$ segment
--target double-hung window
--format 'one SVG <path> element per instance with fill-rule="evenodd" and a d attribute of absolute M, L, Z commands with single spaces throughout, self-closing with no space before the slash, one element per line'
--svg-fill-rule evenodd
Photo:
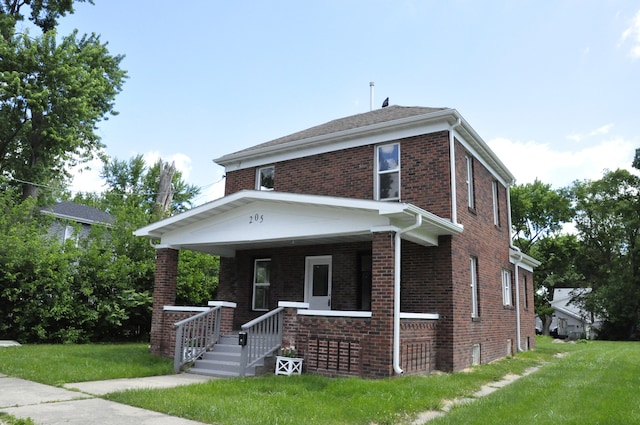
<path fill-rule="evenodd" d="M 274 178 L 275 170 L 274 166 L 267 166 L 265 167 L 258 168 L 256 175 L 256 190 L 274 190 Z"/>
<path fill-rule="evenodd" d="M 523 280 L 522 278 L 523 286 L 524 309 L 528 309 L 529 306 L 528 301 L 528 291 L 527 276 L 525 275 L 523 275 Z"/>
<path fill-rule="evenodd" d="M 465 155 L 466 175 L 466 179 L 468 202 L 468 207 L 471 209 L 475 209 L 474 189 L 473 172 L 473 157 L 469 155 Z"/>
<path fill-rule="evenodd" d="M 378 200 L 400 200 L 400 144 L 398 143 L 376 146 L 376 154 L 375 161 L 376 165 L 375 198 Z"/>
<path fill-rule="evenodd" d="M 479 316 L 478 288 L 477 267 L 477 258 L 472 256 L 470 258 L 470 276 L 471 298 L 471 314 L 472 318 L 478 318 Z"/>
<path fill-rule="evenodd" d="M 254 263 L 253 294 L 252 306 L 253 310 L 261 311 L 269 309 L 270 270 L 271 260 L 269 259 L 256 259 Z"/>
<path fill-rule="evenodd" d="M 512 285 L 511 280 L 511 271 L 503 268 L 502 273 L 502 282 L 503 304 L 505 306 L 512 306 L 512 293 L 511 289 Z"/>
<path fill-rule="evenodd" d="M 499 227 L 500 225 L 500 221 L 499 198 L 499 185 L 497 181 L 493 181 L 492 183 L 493 203 L 493 219 L 494 225 Z"/>

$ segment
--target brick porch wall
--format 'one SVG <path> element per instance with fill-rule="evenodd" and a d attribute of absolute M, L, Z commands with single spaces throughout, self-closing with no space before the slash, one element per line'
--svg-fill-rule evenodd
<path fill-rule="evenodd" d="M 401 319 L 401 366 L 405 374 L 416 374 L 429 373 L 435 370 L 437 358 L 436 344 L 437 320 Z"/>
<path fill-rule="evenodd" d="M 153 294 L 152 321 L 150 334 L 150 353 L 172 358 L 174 352 L 170 352 L 169 330 L 175 322 L 169 322 L 165 320 L 163 307 L 175 305 L 179 253 L 178 250 L 166 248 L 156 250 L 156 267 Z"/>

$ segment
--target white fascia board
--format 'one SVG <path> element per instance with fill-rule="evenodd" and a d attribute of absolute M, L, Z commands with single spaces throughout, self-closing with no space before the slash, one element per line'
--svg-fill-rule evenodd
<path fill-rule="evenodd" d="M 294 141 L 277 145 L 231 154 L 215 159 L 214 162 L 225 167 L 225 171 L 231 171 L 329 152 L 338 150 L 342 150 L 365 145 L 381 143 L 450 129 L 451 122 L 455 122 L 455 118 L 451 118 L 455 110 L 448 109 L 432 113 L 413 116 L 397 120 L 384 122 L 371 125 Z"/>
<path fill-rule="evenodd" d="M 454 135 L 459 142 L 477 159 L 491 172 L 493 176 L 505 186 L 512 186 L 515 182 L 515 177 L 481 137 L 461 115 L 455 110 L 456 117 L 461 119 L 461 126 L 454 130 Z M 468 137 L 464 137 L 460 129 L 461 128 Z"/>

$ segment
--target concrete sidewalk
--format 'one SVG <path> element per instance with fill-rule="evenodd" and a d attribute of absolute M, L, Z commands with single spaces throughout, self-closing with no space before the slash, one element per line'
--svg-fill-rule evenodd
<path fill-rule="evenodd" d="M 31 418 L 37 425 L 56 425 L 60 424 L 83 425 L 89 423 L 97 425 L 121 424 L 126 425 L 196 425 L 201 423 L 96 398 L 95 396 L 123 390 L 139 388 L 166 388 L 205 382 L 211 379 L 203 376 L 183 374 L 133 379 L 125 379 L 67 384 L 65 389 L 33 382 L 0 374 L 0 413 L 6 413 L 18 418 Z"/>

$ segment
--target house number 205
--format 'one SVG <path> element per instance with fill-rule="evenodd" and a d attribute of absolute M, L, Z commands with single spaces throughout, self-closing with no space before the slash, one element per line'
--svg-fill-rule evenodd
<path fill-rule="evenodd" d="M 260 214 L 256 213 L 256 214 L 250 216 L 249 222 L 250 224 L 257 223 L 262 223 L 264 220 L 264 218 L 262 214 Z"/>

